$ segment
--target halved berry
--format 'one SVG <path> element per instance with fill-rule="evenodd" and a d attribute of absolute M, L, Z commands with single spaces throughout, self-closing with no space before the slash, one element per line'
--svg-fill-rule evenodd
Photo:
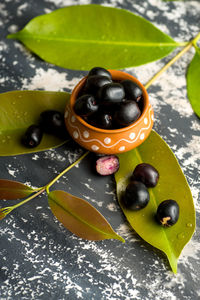
<path fill-rule="evenodd" d="M 107 155 L 109 156 L 104 156 L 97 159 L 96 164 L 96 170 L 98 174 L 103 175 L 110 175 L 115 173 L 119 168 L 119 160 L 117 156 L 113 155 Z"/>

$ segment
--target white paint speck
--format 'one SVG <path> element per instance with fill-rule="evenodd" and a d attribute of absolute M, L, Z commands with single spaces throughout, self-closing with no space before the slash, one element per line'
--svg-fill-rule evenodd
<path fill-rule="evenodd" d="M 41 69 L 43 68 L 38 68 L 35 75 L 31 78 L 27 79 L 27 78 L 22 79 L 22 88 L 25 89 L 34 90 L 41 89 L 49 91 L 59 91 L 65 89 L 71 89 L 71 91 L 80 80 L 80 78 L 73 78 L 72 80 L 68 80 L 67 77 L 67 73 L 65 72 L 59 72 L 55 70 L 50 68 L 47 70 Z"/>

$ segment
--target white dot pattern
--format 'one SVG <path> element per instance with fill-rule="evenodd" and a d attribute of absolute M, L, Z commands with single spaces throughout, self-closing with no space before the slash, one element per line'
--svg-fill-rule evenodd
<path fill-rule="evenodd" d="M 74 123 L 76 119 L 75 116 L 72 116 L 71 118 L 71 122 L 73 122 Z"/>
<path fill-rule="evenodd" d="M 79 136 L 79 135 L 77 131 L 75 131 L 73 132 L 73 136 L 76 140 Z"/>
<path fill-rule="evenodd" d="M 121 146 L 119 149 L 119 151 L 124 151 L 125 150 L 125 146 Z"/>
<path fill-rule="evenodd" d="M 106 137 L 104 140 L 105 144 L 110 144 L 111 140 L 110 138 Z"/>
<path fill-rule="evenodd" d="M 84 131 L 83 134 L 84 137 L 87 138 L 89 137 L 89 132 L 88 131 Z"/>
<path fill-rule="evenodd" d="M 148 119 L 146 118 L 144 118 L 144 124 L 147 125 L 148 123 Z"/>
<path fill-rule="evenodd" d="M 135 137 L 135 133 L 133 132 L 131 132 L 129 136 L 129 137 L 132 141 Z"/>
<path fill-rule="evenodd" d="M 92 145 L 91 148 L 93 151 L 96 151 L 100 148 L 96 145 Z"/>
<path fill-rule="evenodd" d="M 143 132 L 140 136 L 140 140 L 143 140 L 145 136 L 145 134 Z"/>
<path fill-rule="evenodd" d="M 68 110 L 67 112 L 66 110 L 64 117 L 67 118 L 69 114 Z"/>

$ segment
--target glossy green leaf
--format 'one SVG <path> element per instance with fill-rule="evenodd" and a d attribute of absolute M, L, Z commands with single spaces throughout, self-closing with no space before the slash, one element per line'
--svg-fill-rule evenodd
<path fill-rule="evenodd" d="M 116 234 L 110 225 L 104 217 L 90 204 L 86 201 L 63 191 L 53 191 L 48 194 L 49 204 L 51 209 L 53 213 L 62 224 L 69 230 L 73 233 L 82 238 L 90 240 L 118 239 L 124 243 L 124 239 L 120 236 Z"/>
<path fill-rule="evenodd" d="M 118 172 L 115 175 L 117 186 L 117 194 L 120 205 L 125 215 L 133 229 L 147 242 L 153 246 L 163 251 L 167 256 L 172 269 L 175 274 L 177 271 L 177 264 L 178 258 L 185 244 L 190 240 L 195 228 L 195 211 L 191 192 L 185 177 L 174 155 L 168 146 L 156 132 L 152 131 L 147 140 L 137 148 L 123 154 L 119 154 L 120 167 Z M 147 206 L 143 209 L 135 212 L 127 209 L 123 206 L 122 195 L 130 179 L 130 176 L 137 164 L 142 163 L 143 162 L 148 163 L 155 167 L 159 172 L 160 176 L 159 181 L 156 187 L 149 189 L 150 195 L 150 200 Z M 155 214 L 159 203 L 167 199 L 174 199 L 179 204 L 180 210 L 179 220 L 176 224 L 168 228 L 164 228 L 155 221 Z"/>
<path fill-rule="evenodd" d="M 42 139 L 41 144 L 34 148 L 28 148 L 24 147 L 21 143 L 21 138 L 24 133 L 29 126 L 33 124 L 37 124 L 39 117 L 40 113 L 45 110 L 50 109 L 54 109 L 64 113 L 66 102 L 69 98 L 69 94 L 62 92 L 31 91 L 14 91 L 0 94 L 0 155 L 3 156 L 15 155 L 19 154 L 35 152 L 47 149 L 58 146 L 64 143 L 64 140 L 54 136 L 45 134 Z"/>
<path fill-rule="evenodd" d="M 141 65 L 161 58 L 168 54 L 179 45 L 173 39 L 162 32 L 145 19 L 126 10 L 109 7 L 105 7 L 92 4 L 94 5 L 81 5 L 62 8 L 55 11 L 49 14 L 39 16 L 30 21 L 22 30 L 14 34 L 11 34 L 7 37 L 17 39 L 24 43 L 27 47 L 43 59 L 56 65 L 67 68 L 83 70 L 88 70 L 96 65 L 112 69 Z"/>
<path fill-rule="evenodd" d="M 34 192 L 34 190 L 30 187 L 19 182 L 10 180 L 0 179 L 0 200 L 4 199 L 6 200 L 10 200 L 24 198 Z"/>
<path fill-rule="evenodd" d="M 192 107 L 195 113 L 200 117 L 200 49 L 196 49 L 196 52 L 188 68 L 187 77 L 187 89 L 188 97 L 190 101 Z"/>

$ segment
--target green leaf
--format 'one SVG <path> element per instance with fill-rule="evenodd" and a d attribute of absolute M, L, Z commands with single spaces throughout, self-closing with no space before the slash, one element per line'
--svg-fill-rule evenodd
<path fill-rule="evenodd" d="M 69 98 L 69 94 L 62 92 L 31 91 L 14 91 L 0 94 L 0 155 L 4 156 L 21 154 L 34 152 L 43 150 L 58 146 L 64 143 L 64 140 L 54 136 L 45 134 L 42 139 L 41 144 L 34 148 L 27 148 L 21 144 L 21 138 L 24 133 L 29 126 L 33 124 L 37 124 L 39 117 L 40 113 L 45 110 L 50 109 L 54 109 L 64 113 L 66 102 Z"/>
<path fill-rule="evenodd" d="M 32 188 L 19 182 L 10 180 L 0 179 L 0 200 L 6 199 L 4 200 L 10 200 L 24 198 L 29 195 L 33 193 L 35 191 Z"/>
<path fill-rule="evenodd" d="M 53 191 L 48 194 L 49 205 L 53 213 L 62 224 L 69 230 L 73 233 L 82 238 L 90 240 L 118 239 L 124 243 L 124 239 L 120 236 L 116 234 L 110 225 L 102 215 L 90 204 L 86 201 L 63 191 Z"/>
<path fill-rule="evenodd" d="M 115 69 L 141 65 L 161 58 L 167 55 L 179 45 L 173 39 L 162 32 L 145 19 L 126 10 L 109 7 L 105 7 L 92 4 L 94 5 L 80 5 L 62 8 L 55 11 L 49 14 L 39 16 L 30 21 L 22 30 L 14 34 L 11 34 L 7 37 L 17 39 L 24 43 L 27 47 L 43 59 L 49 62 L 62 67 L 67 68 L 83 70 L 88 70 L 95 66 L 102 66 L 106 68 Z"/>
<path fill-rule="evenodd" d="M 147 140 L 137 148 L 126 153 L 118 155 L 120 163 L 120 169 L 115 175 L 117 186 L 117 194 L 120 205 L 125 215 L 133 229 L 147 242 L 153 246 L 163 251 L 167 256 L 172 269 L 175 274 L 177 271 L 177 264 L 178 258 L 184 246 L 190 239 L 195 229 L 195 211 L 191 192 L 185 177 L 174 155 L 168 146 L 156 132 L 152 131 Z M 130 179 L 130 176 L 137 164 L 142 163 L 143 162 L 148 163 L 155 167 L 159 171 L 160 177 L 157 187 L 149 189 L 150 195 L 150 201 L 146 207 L 136 212 L 128 210 L 123 206 L 122 199 L 122 195 Z M 179 220 L 176 224 L 168 228 L 164 228 L 155 221 L 155 214 L 159 203 L 167 199 L 173 199 L 179 204 L 180 210 Z"/>
<path fill-rule="evenodd" d="M 190 101 L 192 108 L 199 118 L 200 116 L 200 49 L 196 48 L 196 52 L 188 68 L 187 75 L 187 89 L 188 97 Z"/>

